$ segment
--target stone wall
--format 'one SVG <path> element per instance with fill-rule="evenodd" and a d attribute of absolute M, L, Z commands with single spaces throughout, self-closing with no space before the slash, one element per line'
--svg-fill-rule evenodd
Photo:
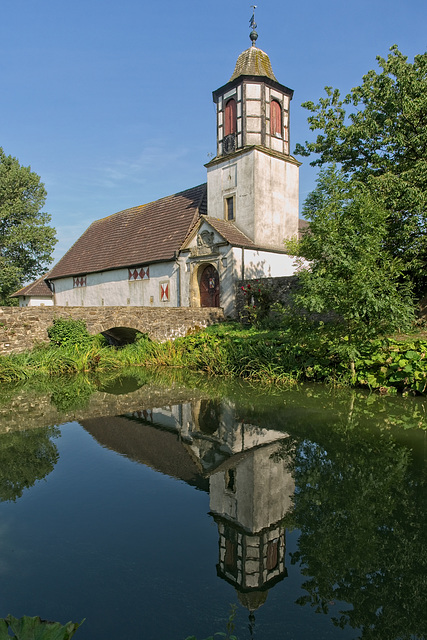
<path fill-rule="evenodd" d="M 0 355 L 20 352 L 31 349 L 35 344 L 48 342 L 47 330 L 52 324 L 54 318 L 67 318 L 84 320 L 90 334 L 95 335 L 116 327 L 123 327 L 137 330 L 148 335 L 152 339 L 160 342 L 182 336 L 196 330 L 224 320 L 223 310 L 219 308 L 190 308 L 186 307 L 176 308 L 137 307 L 56 307 L 0 307 Z"/>
<path fill-rule="evenodd" d="M 244 307 L 247 303 L 247 297 L 243 293 L 242 287 L 247 287 L 249 283 L 254 289 L 259 282 L 271 288 L 275 300 L 285 305 L 289 303 L 291 294 L 298 286 L 298 276 L 283 276 L 283 277 L 248 279 L 238 281 L 236 285 L 236 307 L 237 317 L 242 317 Z"/>

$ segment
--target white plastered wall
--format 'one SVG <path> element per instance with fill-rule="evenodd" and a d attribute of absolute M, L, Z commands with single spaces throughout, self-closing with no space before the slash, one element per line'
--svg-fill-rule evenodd
<path fill-rule="evenodd" d="M 73 277 L 68 277 L 54 280 L 55 294 L 55 305 L 60 306 L 158 306 L 173 307 L 180 306 L 180 289 L 182 270 L 177 262 L 165 262 L 161 263 L 148 265 L 150 278 L 141 280 L 129 280 L 129 273 L 127 268 L 86 274 L 86 286 L 73 287 Z M 160 295 L 160 284 L 169 283 L 169 301 L 161 301 Z"/>
<path fill-rule="evenodd" d="M 295 275 L 296 269 L 294 262 L 294 258 L 286 254 L 282 253 L 233 247 L 234 263 L 237 275 L 236 279 L 248 279 L 270 277 L 279 277 Z"/>
<path fill-rule="evenodd" d="M 36 306 L 53 306 L 54 302 L 53 301 L 53 297 L 49 296 L 43 297 L 45 296 L 19 296 L 19 307 Z"/>
<path fill-rule="evenodd" d="M 255 194 L 255 217 L 254 224 L 255 232 L 253 240 L 258 245 L 279 249 L 283 248 L 284 239 L 297 236 L 298 232 L 299 206 L 299 166 L 289 161 L 254 150 L 254 180 L 256 185 Z"/>
<path fill-rule="evenodd" d="M 299 165 L 291 161 L 262 152 L 258 149 L 251 149 L 246 152 L 207 168 L 208 193 L 208 211 L 210 217 L 224 219 L 224 198 L 235 197 L 235 225 L 257 245 L 279 250 L 283 248 L 283 240 L 298 235 L 299 201 Z"/>

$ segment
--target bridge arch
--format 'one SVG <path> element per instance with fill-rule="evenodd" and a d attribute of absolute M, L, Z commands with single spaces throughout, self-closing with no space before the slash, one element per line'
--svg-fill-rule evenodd
<path fill-rule="evenodd" d="M 121 346 L 134 343 L 137 337 L 137 336 L 148 335 L 142 332 L 135 328 L 129 327 L 121 326 L 119 327 L 112 327 L 108 329 L 101 332 L 101 333 L 107 340 L 112 346 Z"/>
<path fill-rule="evenodd" d="M 118 329 L 120 334 L 129 336 L 139 332 L 147 335 L 150 339 L 161 342 L 185 335 L 192 331 L 223 321 L 224 317 L 222 308 L 201 308 L 181 307 L 177 308 L 143 307 L 0 307 L 0 354 L 17 353 L 33 348 L 35 344 L 49 341 L 47 331 L 55 318 L 68 318 L 85 321 L 89 333 L 93 335 Z"/>

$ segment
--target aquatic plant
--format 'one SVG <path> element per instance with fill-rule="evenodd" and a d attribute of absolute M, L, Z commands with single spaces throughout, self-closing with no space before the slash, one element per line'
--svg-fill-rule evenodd
<path fill-rule="evenodd" d="M 64 625 L 58 622 L 53 622 L 41 619 L 37 616 L 33 617 L 24 616 L 20 618 L 16 618 L 9 614 L 6 618 L 0 620 L 0 640 L 10 640 L 14 638 L 16 640 L 69 640 L 75 633 L 84 620 L 80 623 L 69 622 Z M 9 629 L 15 635 L 10 636 Z"/>
<path fill-rule="evenodd" d="M 229 617 L 226 624 L 226 632 L 217 632 L 205 639 L 206 640 L 215 640 L 215 637 L 222 638 L 225 640 L 238 640 L 237 636 L 233 634 L 235 626 L 234 619 L 236 615 L 237 609 L 237 605 L 233 604 L 230 607 L 230 612 Z M 197 640 L 196 636 L 191 636 L 186 638 L 186 640 Z"/>

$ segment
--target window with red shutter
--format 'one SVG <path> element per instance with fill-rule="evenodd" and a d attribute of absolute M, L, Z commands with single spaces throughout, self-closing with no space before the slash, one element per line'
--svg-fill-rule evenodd
<path fill-rule="evenodd" d="M 233 98 L 228 100 L 225 106 L 225 127 L 224 136 L 235 133 L 237 129 L 237 122 L 236 115 L 237 111 L 236 106 L 236 102 Z"/>
<path fill-rule="evenodd" d="M 281 106 L 276 100 L 272 100 L 270 104 L 270 111 L 271 131 L 271 135 L 278 136 L 282 137 L 282 111 Z"/>

